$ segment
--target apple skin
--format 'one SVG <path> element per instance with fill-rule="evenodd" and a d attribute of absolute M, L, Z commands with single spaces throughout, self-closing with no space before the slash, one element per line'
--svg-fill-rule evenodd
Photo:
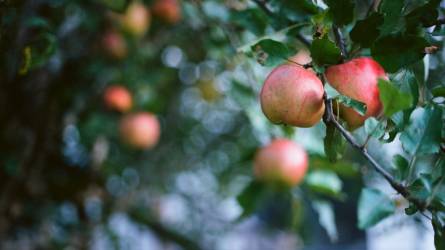
<path fill-rule="evenodd" d="M 152 13 L 157 17 L 163 21 L 169 24 L 174 24 L 178 22 L 181 18 L 181 7 L 178 1 L 176 0 L 156 0 L 152 8 Z"/>
<path fill-rule="evenodd" d="M 308 156 L 304 148 L 290 140 L 286 139 L 275 139 L 269 144 L 259 150 L 256 154 L 254 161 L 254 173 L 257 179 L 271 183 L 280 183 L 291 187 L 299 184 L 303 180 L 308 168 Z"/>
<path fill-rule="evenodd" d="M 147 31 L 150 25 L 151 21 L 151 16 L 149 10 L 145 6 L 145 5 L 141 3 L 136 1 L 131 3 L 127 8 L 126 13 L 121 17 L 121 22 L 124 29 L 135 36 L 139 37 L 144 35 Z"/>
<path fill-rule="evenodd" d="M 312 62 L 312 59 L 308 50 L 304 49 L 300 49 L 297 53 L 289 58 L 290 61 L 292 61 L 287 63 L 289 64 L 293 64 L 293 62 L 303 65 L 308 64 Z"/>
<path fill-rule="evenodd" d="M 382 66 L 372 59 L 363 57 L 361 58 L 357 58 L 345 63 L 328 67 L 325 73 L 327 79 L 330 85 L 336 89 L 341 94 L 364 103 L 367 105 L 367 111 L 364 117 L 351 108 L 340 105 L 340 115 L 347 123 L 349 129 L 353 130 L 363 125 L 366 119 L 371 116 L 379 116 L 382 110 L 382 104 L 379 97 L 378 83 L 378 79 L 383 79 L 387 80 L 388 78 Z"/>
<path fill-rule="evenodd" d="M 113 58 L 118 59 L 122 59 L 126 57 L 127 53 L 127 46 L 125 40 L 122 36 L 121 34 L 114 30 L 110 30 L 104 34 L 102 39 L 102 43 L 106 52 Z"/>
<path fill-rule="evenodd" d="M 325 109 L 323 98 L 324 90 L 322 83 L 316 74 L 297 65 L 284 64 L 274 69 L 266 79 L 260 94 L 261 107 L 266 117 L 272 122 L 277 124 L 282 123 L 289 125 L 300 127 L 311 127 L 320 121 Z"/>
<path fill-rule="evenodd" d="M 154 114 L 147 112 L 141 112 L 137 113 L 129 114 L 123 117 L 120 123 L 120 131 L 121 137 L 127 144 L 136 148 L 143 149 L 150 149 L 154 147 L 158 142 L 160 137 L 160 126 L 159 122 L 157 118 Z"/>
<path fill-rule="evenodd" d="M 115 110 L 121 112 L 125 112 L 129 111 L 132 107 L 133 101 L 132 102 L 132 97 L 130 93 L 125 87 L 117 85 L 113 85 L 108 87 L 107 87 L 104 93 L 104 101 L 107 107 L 113 110 Z"/>

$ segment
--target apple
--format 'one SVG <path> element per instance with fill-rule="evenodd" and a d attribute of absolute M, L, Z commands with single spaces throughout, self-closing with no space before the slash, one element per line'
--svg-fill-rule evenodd
<path fill-rule="evenodd" d="M 102 43 L 105 50 L 110 56 L 117 59 L 121 59 L 125 57 L 127 54 L 127 46 L 125 40 L 122 36 L 121 34 L 114 30 L 109 30 L 103 35 L 102 39 Z"/>
<path fill-rule="evenodd" d="M 267 182 L 274 183 L 281 183 L 291 187 L 301 183 L 308 169 L 308 156 L 304 148 L 290 140 L 286 139 L 275 139 L 269 144 L 262 148 L 256 153 L 254 161 L 254 173 L 257 179 Z"/>
<path fill-rule="evenodd" d="M 160 135 L 160 126 L 159 122 L 157 118 L 154 114 L 147 112 L 141 112 L 137 113 L 129 114 L 123 117 L 120 123 L 120 130 L 121 138 L 128 144 L 136 148 L 143 149 L 149 149 L 154 147 L 158 143 Z"/>
<path fill-rule="evenodd" d="M 323 101 L 324 89 L 322 83 L 315 73 L 297 65 L 285 64 L 274 69 L 267 77 L 260 93 L 260 101 L 263 112 L 268 119 L 274 123 L 280 123 L 300 127 L 310 127 L 316 124 L 321 118 L 325 110 L 325 106 Z"/>
<path fill-rule="evenodd" d="M 152 8 L 153 15 L 154 15 L 159 18 L 163 21 L 170 24 L 174 24 L 178 22 L 181 18 L 181 7 L 178 1 L 176 0 L 156 0 Z"/>
<path fill-rule="evenodd" d="M 132 97 L 130 93 L 125 87 L 118 85 L 113 85 L 108 87 L 107 87 L 104 93 L 104 101 L 107 107 L 113 110 L 115 110 L 121 112 L 125 112 L 129 111 L 132 107 Z"/>
<path fill-rule="evenodd" d="M 349 97 L 355 100 L 365 103 L 367 106 L 367 111 L 364 116 L 361 115 L 351 108 L 340 105 L 340 116 L 347 122 L 349 129 L 353 130 L 363 125 L 364 121 L 371 116 L 379 116 L 382 110 L 382 104 L 379 97 L 378 79 L 383 79 L 387 80 L 388 78 L 382 66 L 372 59 L 363 57 L 351 60 L 345 63 L 328 67 L 325 73 L 327 79 L 330 85 L 336 89 L 341 94 Z"/>
<path fill-rule="evenodd" d="M 145 6 L 145 5 L 137 1 L 135 1 L 128 6 L 126 11 L 121 20 L 122 25 L 125 30 L 134 35 L 138 37 L 144 35 L 150 26 L 151 18 L 149 10 Z"/>
<path fill-rule="evenodd" d="M 289 58 L 290 64 L 295 63 L 302 65 L 308 64 L 312 62 L 312 59 L 308 50 L 304 49 L 300 49 L 297 53 Z"/>

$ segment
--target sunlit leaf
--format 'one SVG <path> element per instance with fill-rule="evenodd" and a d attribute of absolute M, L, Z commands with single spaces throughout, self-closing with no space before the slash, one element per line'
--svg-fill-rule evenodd
<path fill-rule="evenodd" d="M 378 190 L 369 188 L 364 188 L 361 193 L 358 204 L 358 227 L 361 229 L 366 229 L 373 226 L 385 218 L 389 216 L 394 213 L 396 208 L 394 202 L 385 194 Z"/>

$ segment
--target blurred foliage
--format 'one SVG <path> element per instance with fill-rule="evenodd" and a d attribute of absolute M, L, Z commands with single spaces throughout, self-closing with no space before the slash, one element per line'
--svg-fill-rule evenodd
<path fill-rule="evenodd" d="M 364 229 L 399 211 L 394 198 L 372 187 L 363 187 L 362 179 L 369 186 L 383 178 L 371 173 L 360 153 L 348 146 L 337 129 L 321 122 L 311 129 L 298 129 L 270 123 L 261 112 L 257 97 L 263 81 L 273 66 L 288 62 L 287 57 L 304 48 L 311 51 L 313 70 L 322 75 L 326 66 L 339 63 L 343 57 L 332 29 L 340 27 L 349 57 L 372 56 L 389 72 L 390 81 L 380 81 L 379 87 L 384 113 L 381 117 L 371 118 L 354 134 L 383 166 L 418 199 L 426 205 L 423 209 L 407 203 L 405 213 L 417 217 L 427 211 L 432 220 L 437 250 L 445 245 L 445 218 L 444 101 L 443 4 L 438 0 L 382 0 L 378 6 L 369 0 L 313 1 L 272 0 L 268 1 L 204 0 L 178 1 L 182 19 L 175 24 L 167 23 L 150 14 L 150 28 L 141 37 L 130 33 L 122 24 L 122 16 L 134 1 L 122 0 L 36 0 L 30 1 L 6 0 L 0 3 L 0 249 L 67 249 L 136 249 L 135 242 L 153 249 L 231 249 L 299 249 L 310 245 L 326 246 L 336 241 L 342 243 L 364 234 L 356 228 Z M 252 179 L 252 159 L 257 149 L 277 137 L 287 137 L 302 144 L 310 155 L 310 168 L 303 184 L 291 190 L 258 182 Z M 131 113 L 143 111 L 156 114 L 161 124 L 161 137 L 157 146 L 149 150 L 136 149 L 122 142 L 119 133 L 119 122 L 124 115 L 105 106 L 102 95 L 107 86 L 115 84 L 125 86 L 134 97 Z M 327 94 L 361 112 L 366 111 L 366 104 L 331 92 L 326 85 Z M 117 54 L 104 39 L 109 32 L 115 34 Z M 236 243 L 243 240 L 247 245 L 259 242 L 251 248 L 236 248 Z M 143 0 L 142 4 L 149 10 L 156 0 Z M 253 240 L 241 225 L 256 233 Z M 391 148 L 394 155 L 384 151 Z"/>

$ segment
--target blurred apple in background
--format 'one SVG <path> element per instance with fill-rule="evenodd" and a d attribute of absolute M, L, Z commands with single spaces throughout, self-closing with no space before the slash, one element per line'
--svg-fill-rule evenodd
<path fill-rule="evenodd" d="M 160 135 L 160 126 L 159 122 L 157 118 L 154 114 L 147 112 L 141 112 L 137 113 L 129 114 L 122 118 L 120 125 L 120 130 L 121 138 L 128 144 L 136 148 L 143 149 L 149 149 L 154 147 L 158 143 Z"/>
<path fill-rule="evenodd" d="M 178 22 L 181 18 L 181 8 L 180 3 L 176 0 L 156 0 L 152 8 L 153 14 L 155 16 L 165 22 L 170 24 L 174 24 Z"/>
<path fill-rule="evenodd" d="M 151 16 L 149 11 L 147 7 L 142 3 L 137 1 L 131 3 L 127 8 L 126 12 L 121 18 L 121 23 L 124 29 L 128 32 L 135 36 L 140 37 L 144 35 L 147 31 L 150 25 L 151 21 Z"/>
<path fill-rule="evenodd" d="M 125 112 L 129 111 L 132 107 L 132 97 L 130 93 L 125 87 L 117 85 L 113 85 L 108 87 L 107 87 L 104 94 L 104 100 L 107 107 L 113 110 L 115 110 L 121 112 Z"/>
<path fill-rule="evenodd" d="M 303 179 L 308 168 L 308 157 L 304 148 L 292 141 L 287 139 L 276 139 L 269 144 L 259 150 L 256 155 L 254 161 L 254 175 L 260 180 L 267 182 L 284 184 L 290 186 L 294 186 L 300 183 Z"/>
<path fill-rule="evenodd" d="M 126 42 L 122 35 L 118 32 L 115 30 L 108 30 L 103 36 L 102 41 L 103 47 L 109 56 L 116 59 L 122 59 L 126 57 L 127 53 L 127 47 Z"/>

